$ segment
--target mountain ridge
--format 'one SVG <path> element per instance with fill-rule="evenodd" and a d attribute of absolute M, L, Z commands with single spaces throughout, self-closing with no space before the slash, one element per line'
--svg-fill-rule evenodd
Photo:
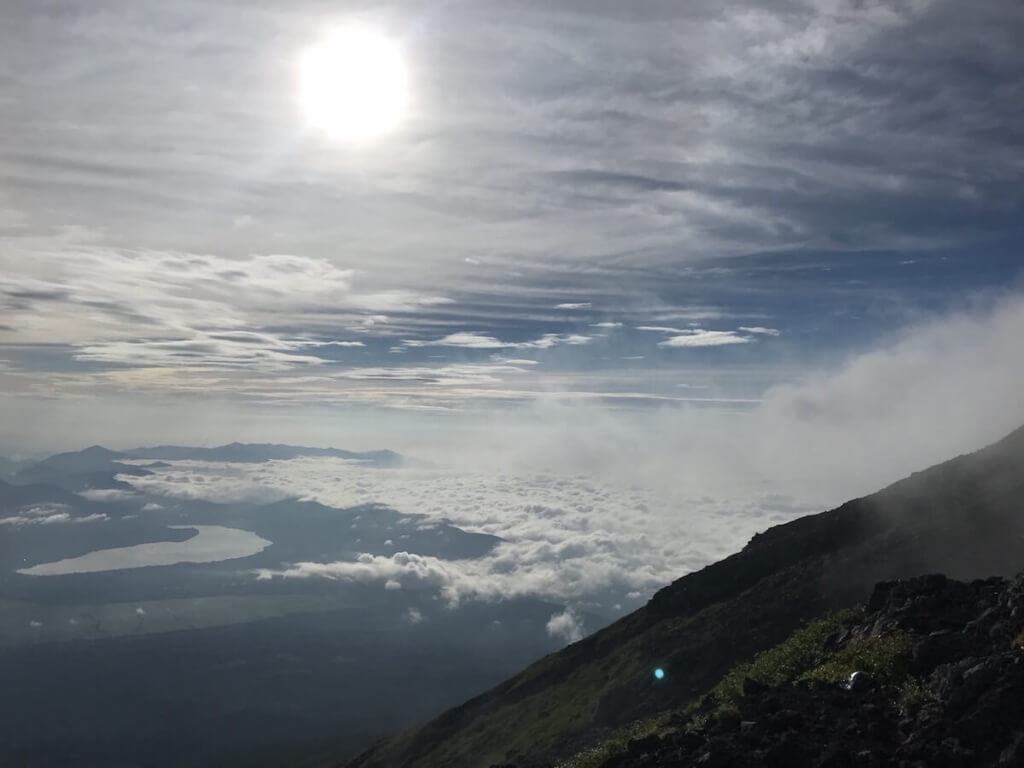
<path fill-rule="evenodd" d="M 1024 525 L 1017 500 L 1024 497 L 1024 427 L 983 449 L 943 462 L 839 507 L 774 527 L 752 538 L 740 552 L 687 575 L 658 591 L 646 606 L 592 635 L 533 664 L 518 675 L 416 729 L 381 742 L 346 765 L 352 768 L 430 767 L 483 768 L 507 760 L 563 758 L 624 724 L 689 703 L 705 693 L 738 661 L 783 641 L 800 625 L 828 611 L 866 601 L 877 582 L 941 571 L 959 578 L 1015 574 L 1024 562 Z M 650 673 L 656 666 L 672 670 L 672 685 L 656 685 Z"/>

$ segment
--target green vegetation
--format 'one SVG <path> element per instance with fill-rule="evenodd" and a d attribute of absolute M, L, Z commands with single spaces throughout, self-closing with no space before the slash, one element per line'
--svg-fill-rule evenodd
<path fill-rule="evenodd" d="M 855 621 L 864 616 L 862 607 L 836 612 L 807 624 L 782 643 L 734 667 L 709 694 L 718 714 L 736 710 L 742 694 L 744 680 L 748 678 L 762 684 L 773 686 L 802 681 L 838 683 L 848 680 L 853 671 L 863 671 L 883 685 L 899 685 L 905 683 L 908 673 L 908 660 L 911 647 L 911 637 L 907 632 L 898 631 L 884 635 L 855 639 L 831 654 L 824 649 L 824 641 L 835 629 Z"/>
<path fill-rule="evenodd" d="M 672 730 L 668 725 L 670 718 L 669 713 L 664 713 L 658 716 L 635 722 L 617 731 L 613 736 L 559 764 L 556 768 L 597 768 L 609 759 L 626 751 L 630 741 L 644 738 L 653 734 L 664 735 Z"/>
<path fill-rule="evenodd" d="M 899 688 L 897 703 L 900 713 L 904 716 L 914 716 L 920 711 L 921 707 L 931 699 L 931 695 L 919 679 L 912 677 L 908 677 Z"/>
<path fill-rule="evenodd" d="M 586 768 L 629 742 L 628 731 L 668 712 L 682 712 L 693 726 L 741 704 L 743 685 L 747 677 L 771 686 L 817 680 L 837 683 L 859 668 L 882 682 L 893 701 L 911 708 L 928 699 L 919 682 L 907 678 L 908 637 L 895 633 L 848 642 L 840 649 L 825 649 L 824 639 L 839 626 L 862 622 L 863 610 L 846 611 L 811 620 L 868 598 L 876 583 L 907 572 L 939 573 L 951 563 L 1019 563 L 1021 542 L 1004 534 L 1019 517 L 1020 457 L 1024 444 L 1024 428 L 996 445 L 920 472 L 873 495 L 856 499 L 832 510 L 779 525 L 756 536 L 741 552 L 686 575 L 658 592 L 647 605 L 598 632 L 538 662 L 516 676 L 422 726 L 379 743 L 350 764 L 350 768 L 482 768 L 515 757 L 564 760 L 573 745 L 600 744 L 561 764 L 567 768 Z M 649 674 L 657 666 L 667 670 L 666 680 L 655 683 Z"/>
<path fill-rule="evenodd" d="M 738 664 L 730 670 L 708 695 L 716 702 L 718 711 L 735 710 L 741 697 L 744 679 L 748 678 L 766 685 L 777 686 L 817 671 L 826 665 L 827 658 L 823 648 L 825 638 L 837 628 L 862 616 L 862 608 L 840 610 L 818 620 L 812 621 L 792 634 L 787 640 L 755 656 L 752 660 Z"/>
<path fill-rule="evenodd" d="M 900 684 L 906 677 L 908 657 L 911 647 L 911 636 L 905 632 L 899 631 L 885 635 L 855 640 L 831 656 L 828 660 L 802 675 L 797 679 L 839 683 L 848 679 L 852 673 L 859 670 L 868 674 L 877 682 L 886 685 Z"/>
<path fill-rule="evenodd" d="M 712 714 L 721 715 L 738 711 L 745 679 L 750 679 L 764 685 L 775 686 L 806 681 L 841 684 L 855 671 L 865 672 L 882 685 L 895 686 L 898 705 L 906 713 L 916 712 L 927 700 L 928 694 L 919 681 L 907 675 L 911 640 L 910 633 L 898 631 L 883 635 L 854 639 L 833 653 L 825 648 L 825 639 L 838 628 L 861 620 L 864 616 L 863 607 L 836 611 L 821 619 L 812 621 L 796 631 L 785 641 L 733 667 L 709 693 L 703 706 L 693 703 L 688 708 L 690 725 L 699 725 L 709 717 L 705 704 L 712 704 Z M 557 768 L 596 768 L 612 757 L 626 751 L 630 740 L 668 732 L 671 713 L 665 712 L 657 716 L 635 722 L 617 732 L 610 738 L 560 764 Z"/>
<path fill-rule="evenodd" d="M 662 613 L 645 608 L 584 640 L 539 661 L 508 681 L 423 727 L 388 738 L 350 764 L 351 768 L 392 768 L 410 764 L 422 768 L 482 768 L 508 760 L 510 755 L 544 756 L 557 762 L 568 758 L 567 744 L 595 744 L 619 727 L 628 733 L 633 726 L 681 709 L 704 694 L 738 658 L 745 658 L 782 640 L 800 620 L 799 615 L 819 607 L 820 561 L 812 560 L 787 567 L 716 603 L 702 584 L 688 591 L 687 604 Z M 694 574 L 720 588 L 713 570 Z M 651 671 L 660 666 L 667 671 L 666 681 L 655 681 Z M 728 565 L 744 578 L 749 577 L 742 562 Z"/>

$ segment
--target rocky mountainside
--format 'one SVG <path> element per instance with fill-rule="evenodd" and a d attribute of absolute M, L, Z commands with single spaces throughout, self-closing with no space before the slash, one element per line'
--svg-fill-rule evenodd
<path fill-rule="evenodd" d="M 622 753 L 587 763 L 597 768 L 660 768 L 664 766 L 704 766 L 708 768 L 797 768 L 898 767 L 961 768 L 1024 765 L 1024 578 L 1006 581 L 997 578 L 966 583 L 935 575 L 878 584 L 863 613 L 821 622 L 738 669 L 691 711 L 674 714 L 659 732 L 628 741 Z"/>
<path fill-rule="evenodd" d="M 635 722 L 650 722 L 700 700 L 737 664 L 786 640 L 797 628 L 834 610 L 866 602 L 877 582 L 941 572 L 960 579 L 1015 575 L 1024 565 L 1024 428 L 993 445 L 915 474 L 875 494 L 849 502 L 836 509 L 781 525 L 755 537 L 741 552 L 680 579 L 657 593 L 648 605 L 591 636 L 537 662 L 512 679 L 414 730 L 383 741 L 350 763 L 351 768 L 461 768 L 484 768 L 510 760 L 520 764 L 566 760 Z M 655 667 L 667 671 L 664 681 L 652 677 Z"/>

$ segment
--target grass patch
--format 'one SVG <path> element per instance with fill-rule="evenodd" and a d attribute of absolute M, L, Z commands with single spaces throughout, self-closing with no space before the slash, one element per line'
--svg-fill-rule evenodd
<path fill-rule="evenodd" d="M 897 697 L 897 704 L 900 714 L 906 717 L 914 717 L 928 701 L 932 699 L 932 695 L 928 691 L 920 680 L 909 676 L 900 687 Z"/>
<path fill-rule="evenodd" d="M 772 648 L 758 654 L 750 661 L 741 663 L 732 668 L 712 690 L 710 695 L 716 703 L 718 713 L 737 709 L 741 698 L 744 678 L 749 678 L 767 685 L 776 686 L 795 680 L 801 676 L 824 665 L 828 659 L 823 649 L 824 642 L 830 633 L 844 624 L 862 618 L 863 609 L 855 608 L 838 611 L 823 618 L 811 622 L 794 632 L 787 640 Z"/>
<path fill-rule="evenodd" d="M 827 651 L 824 647 L 825 640 L 835 629 L 863 618 L 863 607 L 839 611 L 809 623 L 795 632 L 785 641 L 730 670 L 710 693 L 708 699 L 713 705 L 710 713 L 717 716 L 739 712 L 744 680 L 748 678 L 772 687 L 802 681 L 813 681 L 838 684 L 847 680 L 854 671 L 866 672 L 877 684 L 896 687 L 900 706 L 907 711 L 916 711 L 926 700 L 927 694 L 920 683 L 908 677 L 912 637 L 908 632 L 899 631 L 884 635 L 853 640 L 837 651 Z M 691 714 L 696 718 L 702 706 L 691 706 Z"/>
<path fill-rule="evenodd" d="M 837 683 L 847 680 L 854 670 L 865 672 L 882 684 L 897 685 L 903 682 L 907 708 L 920 705 L 926 695 L 923 689 L 915 688 L 906 680 L 911 640 L 910 634 L 902 632 L 852 641 L 837 651 L 829 651 L 824 648 L 826 638 L 837 628 L 863 619 L 863 609 L 859 607 L 839 611 L 809 623 L 797 630 L 785 641 L 733 667 L 711 691 L 705 701 L 714 704 L 710 712 L 696 701 L 684 710 L 691 724 L 730 712 L 738 712 L 745 679 L 749 678 L 765 685 L 776 686 L 803 680 Z M 666 732 L 670 714 L 664 713 L 656 717 L 636 722 L 615 733 L 612 737 L 558 765 L 558 768 L 596 768 L 612 757 L 626 751 L 630 740 Z"/>
<path fill-rule="evenodd" d="M 670 713 L 663 713 L 657 716 L 633 723 L 619 730 L 610 738 L 558 764 L 556 768 L 597 768 L 609 759 L 627 751 L 629 741 L 644 738 L 653 734 L 663 735 L 671 730 L 668 726 Z"/>
<path fill-rule="evenodd" d="M 905 632 L 899 631 L 885 635 L 865 638 L 853 641 L 831 656 L 828 660 L 803 674 L 798 679 L 837 683 L 846 681 L 854 671 L 861 671 L 869 674 L 874 681 L 886 685 L 900 684 L 907 676 L 909 658 L 912 642 L 911 635 Z"/>

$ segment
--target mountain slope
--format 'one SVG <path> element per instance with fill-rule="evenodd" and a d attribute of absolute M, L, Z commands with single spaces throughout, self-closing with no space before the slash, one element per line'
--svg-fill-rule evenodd
<path fill-rule="evenodd" d="M 990 447 L 915 474 L 875 494 L 846 503 L 839 508 L 776 527 L 753 538 L 741 552 L 684 577 L 658 592 L 648 605 L 599 632 L 540 661 L 510 680 L 415 730 L 382 742 L 349 764 L 351 768 L 428 767 L 483 768 L 514 757 L 563 757 L 623 724 L 686 704 L 709 690 L 734 663 L 782 641 L 798 626 L 828 610 L 866 600 L 876 582 L 940 571 L 958 578 L 1014 574 L 1024 561 L 1024 427 Z M 657 683 L 650 673 L 657 666 L 667 670 L 666 684 Z"/>
<path fill-rule="evenodd" d="M 872 768 L 896 765 L 958 766 L 1018 766 L 1024 763 L 1024 729 L 1018 709 L 1024 690 L 1024 576 L 1010 582 L 994 578 L 963 583 L 932 575 L 877 585 L 863 613 L 857 611 L 816 622 L 732 673 L 692 712 L 676 713 L 667 720 L 663 731 L 626 743 L 619 753 L 603 759 L 593 752 L 585 762 L 595 768 L 659 768 L 670 764 L 738 768 L 859 765 Z"/>
<path fill-rule="evenodd" d="M 70 506 L 82 505 L 83 501 L 81 497 L 62 488 L 54 486 L 41 484 L 15 485 L 0 481 L 0 512 L 6 512 L 22 506 L 46 503 Z"/>

